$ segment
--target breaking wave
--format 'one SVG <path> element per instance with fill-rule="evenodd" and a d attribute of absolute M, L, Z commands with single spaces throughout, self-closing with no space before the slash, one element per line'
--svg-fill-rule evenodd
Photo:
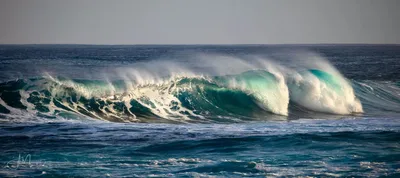
<path fill-rule="evenodd" d="M 341 115 L 368 114 L 369 110 L 389 110 L 396 113 L 400 110 L 399 87 L 394 83 L 382 85 L 371 82 L 346 80 L 334 67 L 320 57 L 315 57 L 311 60 L 299 62 L 294 67 L 284 66 L 262 59 L 257 58 L 251 62 L 242 59 L 222 57 L 214 57 L 212 62 L 201 60 L 195 66 L 204 68 L 196 69 L 171 63 L 165 64 L 157 64 L 151 63 L 135 68 L 117 69 L 121 79 L 117 80 L 70 79 L 48 75 L 38 78 L 22 79 L 0 83 L 0 112 L 4 119 L 28 113 L 45 118 L 88 118 L 118 122 L 222 122 L 241 121 L 249 119 L 286 118 L 291 115 L 300 112 L 324 113 Z M 369 108 L 366 113 L 362 107 Z"/>

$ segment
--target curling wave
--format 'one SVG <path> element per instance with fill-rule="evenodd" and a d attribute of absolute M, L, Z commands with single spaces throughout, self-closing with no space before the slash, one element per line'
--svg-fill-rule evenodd
<path fill-rule="evenodd" d="M 327 62 L 320 59 L 312 63 L 304 62 L 293 67 L 285 67 L 260 60 L 253 63 L 247 63 L 242 60 L 236 60 L 228 59 L 234 67 L 229 69 L 230 73 L 223 69 L 221 60 L 211 63 L 213 73 L 201 73 L 188 69 L 172 69 L 170 65 L 164 65 L 165 69 L 171 70 L 163 78 L 158 75 L 151 75 L 139 69 L 128 70 L 131 76 L 124 74 L 121 80 L 102 80 L 70 79 L 48 75 L 40 78 L 27 79 L 5 82 L 0 84 L 0 115 L 7 118 L 29 114 L 47 118 L 88 118 L 118 122 L 230 122 L 234 122 L 252 119 L 287 118 L 293 116 L 303 117 L 303 113 L 322 113 L 344 115 L 362 114 L 371 115 L 378 112 L 387 112 L 398 113 L 400 109 L 399 85 L 392 82 L 381 84 L 371 81 L 350 81 L 346 79 L 333 67 Z M 166 71 L 152 65 L 150 70 Z M 363 106 L 367 109 L 365 113 Z"/>

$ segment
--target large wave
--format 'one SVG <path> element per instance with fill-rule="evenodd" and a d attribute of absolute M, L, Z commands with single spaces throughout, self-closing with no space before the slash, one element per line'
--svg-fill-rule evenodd
<path fill-rule="evenodd" d="M 196 122 L 239 121 L 248 119 L 267 118 L 284 118 L 298 111 L 290 109 L 300 107 L 301 111 L 347 115 L 351 114 L 364 113 L 363 107 L 359 99 L 366 103 L 368 107 L 374 108 L 375 103 L 373 97 L 379 97 L 369 89 L 367 85 L 360 82 L 352 82 L 346 79 L 331 65 L 320 57 L 314 55 L 305 57 L 309 60 L 297 60 L 295 67 L 281 65 L 253 56 L 252 60 L 221 56 L 203 55 L 196 59 L 196 63 L 189 66 L 177 65 L 182 63 L 153 62 L 142 64 L 138 64 L 136 68 L 117 69 L 120 80 L 110 80 L 70 79 L 48 75 L 39 78 L 27 79 L 21 79 L 0 84 L 0 113 L 8 118 L 15 116 L 19 117 L 28 113 L 48 118 L 80 118 L 84 117 L 117 122 Z M 396 103 L 391 105 L 392 111 L 399 111 L 399 98 L 385 101 Z M 354 84 L 356 91 L 352 88 Z"/>
<path fill-rule="evenodd" d="M 273 75 L 265 71 L 249 71 L 239 75 L 209 78 L 203 77 L 175 77 L 167 80 L 162 83 L 138 85 L 127 91 L 123 81 L 117 81 L 110 83 L 104 81 L 56 79 L 51 77 L 45 78 L 12 81 L 1 84 L 1 107 L 0 112 L 7 114 L 12 113 L 18 113 L 22 110 L 38 113 L 45 116 L 77 117 L 81 116 L 104 120 L 120 122 L 151 122 L 161 118 L 172 121 L 187 122 L 195 121 L 199 122 L 218 117 L 253 117 L 253 112 L 260 113 L 266 111 L 283 115 L 287 114 L 288 99 L 287 94 L 287 87 L 285 93 L 279 94 L 281 86 Z M 273 99 L 276 95 L 285 96 L 284 100 Z"/>

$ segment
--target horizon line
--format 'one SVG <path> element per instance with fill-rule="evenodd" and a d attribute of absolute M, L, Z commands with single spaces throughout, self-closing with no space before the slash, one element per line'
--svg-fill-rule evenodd
<path fill-rule="evenodd" d="M 266 44 L 258 43 L 236 43 L 228 44 L 230 43 L 210 44 L 205 43 L 197 44 L 193 43 L 181 44 L 150 44 L 152 43 L 144 44 L 120 44 L 114 43 L 116 44 L 100 44 L 80 43 L 3 43 L 5 44 L 0 44 L 0 46 L 3 45 L 34 45 L 81 45 L 102 46 L 242 46 L 253 46 L 260 45 L 258 46 L 265 45 L 277 46 L 280 45 L 304 45 L 302 46 L 309 45 L 400 45 L 400 43 L 264 43 Z"/>

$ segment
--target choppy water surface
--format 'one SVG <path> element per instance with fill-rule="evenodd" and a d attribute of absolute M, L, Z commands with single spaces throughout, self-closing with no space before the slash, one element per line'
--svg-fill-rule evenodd
<path fill-rule="evenodd" d="M 352 45 L 320 46 L 118 46 L 30 45 L 24 46 L 0 46 L 0 136 L 0 175 L 8 177 L 18 176 L 129 177 L 153 177 L 261 176 L 325 176 L 329 177 L 356 176 L 400 176 L 399 122 L 400 104 L 399 62 L 400 46 L 356 46 Z"/>

